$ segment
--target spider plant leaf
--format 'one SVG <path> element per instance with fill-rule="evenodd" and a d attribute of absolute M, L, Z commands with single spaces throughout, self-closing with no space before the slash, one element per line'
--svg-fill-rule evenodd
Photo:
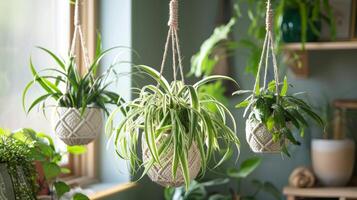
<path fill-rule="evenodd" d="M 50 93 L 54 93 L 51 89 L 45 82 L 43 78 L 38 74 L 34 67 L 33 62 L 32 64 L 32 59 L 30 59 L 30 67 L 32 74 L 34 77 L 34 81 L 40 84 L 40 85 L 46 92 Z"/>
<path fill-rule="evenodd" d="M 234 107 L 238 108 L 243 108 L 248 106 L 250 102 L 249 100 L 246 100 L 241 102 Z"/>
<path fill-rule="evenodd" d="M 235 91 L 232 95 L 239 95 L 243 94 L 250 93 L 253 91 L 251 90 L 237 90 L 239 91 Z"/>
<path fill-rule="evenodd" d="M 28 91 L 34 83 L 34 81 L 32 81 L 28 83 L 25 88 L 22 95 L 22 103 L 23 109 L 26 113 L 27 112 L 26 107 L 26 102 L 25 104 L 26 96 Z"/>
<path fill-rule="evenodd" d="M 215 168 L 216 168 L 221 165 L 233 155 L 233 150 L 229 147 L 226 149 L 224 149 L 224 153 L 225 152 L 221 159 L 220 159 L 214 167 Z"/>
<path fill-rule="evenodd" d="M 44 51 L 50 55 L 56 62 L 60 67 L 62 69 L 65 71 L 66 69 L 65 65 L 63 61 L 61 61 L 61 59 L 54 54 L 54 53 L 47 49 L 42 47 L 37 47 L 40 49 Z"/>
<path fill-rule="evenodd" d="M 282 89 L 281 88 L 280 96 L 285 96 L 288 90 L 288 84 L 287 77 L 285 76 Z"/>
<path fill-rule="evenodd" d="M 34 100 L 30 106 L 27 112 L 28 113 L 37 105 L 48 97 L 53 95 L 51 94 L 46 94 L 44 95 L 43 95 Z"/>
<path fill-rule="evenodd" d="M 227 76 L 217 75 L 211 75 L 213 76 L 209 76 L 204 78 L 193 85 L 194 88 L 198 88 L 203 85 L 210 82 L 220 80 L 227 80 L 231 81 L 238 87 L 239 87 L 238 83 L 233 79 Z"/>
<path fill-rule="evenodd" d="M 187 159 L 188 160 L 187 156 L 186 151 L 181 151 L 183 152 L 179 153 L 179 161 L 181 166 L 182 172 L 185 182 L 185 187 L 187 190 L 190 184 L 190 179 L 188 163 Z"/>
<path fill-rule="evenodd" d="M 157 71 L 150 67 L 143 65 L 138 65 L 140 66 L 136 66 L 141 70 L 142 70 L 159 83 L 162 88 L 168 93 L 170 94 L 171 92 L 170 85 L 166 79 Z"/>

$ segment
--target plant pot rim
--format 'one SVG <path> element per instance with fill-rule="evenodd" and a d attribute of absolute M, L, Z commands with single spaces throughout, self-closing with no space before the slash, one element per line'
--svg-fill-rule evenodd
<path fill-rule="evenodd" d="M 342 142 L 354 142 L 354 140 L 349 138 L 339 139 L 328 139 L 318 138 L 314 138 L 316 139 L 312 139 L 311 142 L 314 143 L 319 142 L 330 143 L 328 142 L 332 143 L 333 141 L 333 143 Z"/>

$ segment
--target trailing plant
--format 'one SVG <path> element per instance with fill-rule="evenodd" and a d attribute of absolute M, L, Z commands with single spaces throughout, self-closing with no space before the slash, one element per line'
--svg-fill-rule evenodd
<path fill-rule="evenodd" d="M 169 153 L 173 151 L 173 155 L 168 162 L 172 162 L 172 177 L 176 177 L 176 173 L 179 167 L 183 174 L 186 186 L 190 184 L 188 160 L 188 152 L 193 143 L 198 147 L 201 158 L 201 174 L 205 173 L 209 161 L 214 159 L 218 166 L 232 155 L 234 148 L 239 149 L 239 140 L 236 135 L 236 125 L 233 116 L 225 106 L 210 95 L 201 92 L 199 88 L 209 82 L 224 79 L 236 82 L 229 77 L 221 76 L 213 76 L 207 77 L 193 85 L 187 85 L 180 81 L 175 81 L 170 84 L 158 71 L 146 66 L 137 66 L 141 71 L 158 82 L 158 86 L 152 85 L 145 86 L 141 89 L 138 89 L 139 97 L 118 108 L 112 113 L 108 119 L 106 127 L 106 132 L 112 135 L 118 155 L 122 158 L 130 161 L 131 167 L 142 166 L 145 168 L 143 176 L 155 165 L 159 165 L 163 164 L 162 158 Z M 148 147 L 151 158 L 148 162 L 143 163 L 139 157 L 138 146 L 141 138 L 146 142 Z M 121 111 L 124 115 L 118 124 L 114 129 L 113 124 L 114 117 Z M 214 112 L 210 109 L 211 105 L 217 108 L 218 112 Z M 227 126 L 229 119 L 234 128 L 232 129 Z M 221 153 L 216 158 L 215 153 Z"/>
<path fill-rule="evenodd" d="M 70 173 L 69 169 L 61 167 L 60 164 L 64 155 L 71 154 L 79 155 L 86 152 L 86 148 L 81 146 L 67 146 L 67 152 L 58 152 L 51 137 L 43 133 L 38 133 L 31 129 L 22 129 L 12 132 L 8 131 L 4 129 L 0 129 L 0 135 L 3 141 L 10 141 L 12 146 L 11 147 L 7 154 L 13 150 L 19 150 L 19 154 L 21 153 L 24 158 L 18 159 L 7 156 L 0 158 L 8 158 L 10 163 L 13 162 L 23 162 L 18 164 L 22 166 L 28 166 L 31 170 L 31 174 L 26 174 L 28 178 L 32 181 L 31 184 L 32 188 L 37 187 L 35 182 L 37 176 L 35 171 L 34 164 L 35 162 L 39 162 L 43 171 L 45 180 L 49 187 L 54 189 L 54 193 L 50 193 L 59 199 L 66 193 L 70 191 L 70 186 L 58 178 L 64 174 Z M 78 193 L 73 196 L 73 200 L 82 200 L 89 199 L 84 194 Z M 31 193 L 24 193 L 20 199 L 28 199 L 29 194 L 34 194 L 34 198 L 36 196 L 36 192 Z M 25 150 L 15 148 L 18 146 Z"/>
<path fill-rule="evenodd" d="M 62 59 L 49 50 L 41 47 L 39 48 L 50 56 L 58 66 L 56 67 L 51 67 L 38 71 L 35 68 L 31 59 L 30 60 L 30 67 L 34 80 L 28 83 L 24 90 L 22 100 L 24 109 L 28 114 L 35 106 L 39 105 L 42 110 L 43 110 L 50 105 L 47 105 L 49 100 L 53 100 L 57 103 L 55 106 L 80 109 L 83 114 L 87 107 L 95 107 L 100 108 L 108 114 L 110 114 L 106 107 L 107 104 L 120 105 L 123 101 L 119 95 L 109 90 L 108 87 L 116 81 L 111 79 L 116 76 L 117 73 L 114 67 L 121 62 L 115 62 L 101 74 L 97 76 L 97 73 L 100 67 L 100 63 L 104 56 L 118 47 L 114 47 L 107 50 L 102 51 L 100 37 L 98 36 L 96 52 L 96 55 L 93 61 L 86 70 L 88 70 L 83 74 L 79 71 L 75 56 L 71 55 L 65 60 Z M 29 107 L 25 106 L 27 92 L 36 84 L 38 85 L 43 89 L 45 93 L 33 100 Z"/>
<path fill-rule="evenodd" d="M 164 192 L 165 200 L 233 200 L 237 199 L 248 200 L 253 200 L 257 199 L 257 195 L 263 192 L 264 193 L 278 200 L 282 198 L 279 191 L 271 182 L 265 182 L 255 179 L 251 181 L 251 186 L 256 190 L 251 194 L 244 194 L 241 190 L 241 182 L 247 178 L 250 174 L 254 172 L 257 167 L 261 165 L 261 158 L 256 157 L 252 157 L 242 162 L 239 168 L 229 168 L 226 173 L 227 178 L 219 178 L 215 179 L 205 182 L 199 183 L 195 181 L 191 183 L 187 191 L 184 187 L 174 188 L 166 188 Z M 229 194 L 227 194 L 227 191 L 223 192 L 216 192 L 212 189 L 208 190 L 210 188 L 216 186 L 224 185 L 228 185 L 229 183 L 236 184 L 236 189 L 229 187 Z"/>
<path fill-rule="evenodd" d="M 36 182 L 36 173 L 35 168 L 32 162 L 31 155 L 31 148 L 27 145 L 19 141 L 7 136 L 9 132 L 3 129 L 0 129 L 0 163 L 5 163 L 8 171 L 11 177 L 15 196 L 15 200 L 35 200 L 38 188 Z M 24 183 L 22 178 L 25 178 Z M 24 174 L 19 174 L 22 172 Z M 21 170 L 21 172 L 18 171 Z"/>
<path fill-rule="evenodd" d="M 245 108 L 244 117 L 248 116 L 248 119 L 252 119 L 264 124 L 273 137 L 273 141 L 279 143 L 282 147 L 282 152 L 289 155 L 286 145 L 286 140 L 295 145 L 300 145 L 300 143 L 293 134 L 293 130 L 294 126 L 300 132 L 300 136 L 303 137 L 305 128 L 309 126 L 307 118 L 308 117 L 324 128 L 324 122 L 313 110 L 310 106 L 301 99 L 296 97 L 299 93 L 288 95 L 288 89 L 289 85 L 286 76 L 284 82 L 279 84 L 281 88 L 280 93 L 277 92 L 275 81 L 271 81 L 266 88 L 260 88 L 258 83 L 255 91 L 249 90 L 236 91 L 235 94 L 242 94 L 251 93 L 245 100 L 236 105 L 236 108 Z"/>
<path fill-rule="evenodd" d="M 306 42 L 307 34 L 307 30 L 310 28 L 316 35 L 320 35 L 320 31 L 316 26 L 315 22 L 323 20 L 326 21 L 329 27 L 331 39 L 334 40 L 336 36 L 336 27 L 335 16 L 333 15 L 332 8 L 328 0 L 281 0 L 277 1 L 273 0 L 272 3 L 275 9 L 273 22 L 274 26 L 273 32 L 276 37 L 275 41 L 276 50 L 279 52 L 283 44 L 282 37 L 282 31 L 281 29 L 284 12 L 288 9 L 294 8 L 298 10 L 301 20 L 301 44 L 303 49 Z M 243 15 L 248 17 L 250 21 L 246 37 L 237 42 L 239 46 L 249 49 L 250 53 L 246 65 L 246 70 L 248 73 L 257 74 L 258 64 L 261 53 L 266 30 L 265 29 L 265 17 L 266 3 L 265 1 L 243 0 L 238 0 L 237 7 Z M 241 4 L 247 5 L 247 8 L 241 9 Z"/>

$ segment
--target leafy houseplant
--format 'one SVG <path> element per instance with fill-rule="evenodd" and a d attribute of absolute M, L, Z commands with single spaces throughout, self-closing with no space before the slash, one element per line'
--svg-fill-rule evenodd
<path fill-rule="evenodd" d="M 34 80 L 28 83 L 23 93 L 23 106 L 28 114 L 38 104 L 42 110 L 51 105 L 47 105 L 49 100 L 56 102 L 53 118 L 54 123 L 53 126 L 57 135 L 68 145 L 81 145 L 90 143 L 101 130 L 102 124 L 102 110 L 109 113 L 105 105 L 109 104 L 120 105 L 123 101 L 119 95 L 107 89 L 113 82 L 111 75 L 116 74 L 114 67 L 117 63 L 113 63 L 103 74 L 97 76 L 101 59 L 116 47 L 103 51 L 101 50 L 100 39 L 98 39 L 98 45 L 96 55 L 92 63 L 84 74 L 81 74 L 76 63 L 76 58 L 71 54 L 67 60 L 63 60 L 50 51 L 44 48 L 39 48 L 52 57 L 57 65 L 55 68 L 46 68 L 37 72 L 31 60 L 30 67 Z M 45 93 L 34 100 L 27 109 L 25 105 L 26 96 L 29 90 L 34 84 L 38 84 L 43 89 Z"/>
<path fill-rule="evenodd" d="M 271 196 L 278 200 L 282 198 L 279 191 L 271 182 L 263 182 L 259 180 L 252 180 L 251 185 L 255 188 L 255 192 L 251 194 L 244 194 L 241 190 L 241 182 L 251 174 L 259 166 L 261 162 L 261 158 L 256 157 L 252 157 L 242 162 L 239 168 L 229 168 L 226 173 L 227 178 L 221 178 L 215 179 L 205 182 L 199 183 L 195 181 L 191 183 L 187 191 L 184 187 L 174 188 L 169 188 L 165 189 L 165 200 L 253 200 L 257 199 L 257 195 L 262 192 Z M 226 185 L 229 183 L 236 183 L 237 189 L 230 188 L 230 194 L 219 192 L 212 192 L 210 193 L 207 191 L 208 187 L 218 186 L 222 185 Z"/>
<path fill-rule="evenodd" d="M 44 174 L 45 181 L 50 187 L 54 189 L 54 193 L 51 193 L 52 197 L 59 199 L 66 193 L 70 191 L 70 187 L 64 182 L 58 179 L 60 175 L 70 173 L 69 169 L 61 167 L 60 164 L 64 154 L 81 154 L 87 150 L 81 146 L 75 146 L 67 147 L 67 152 L 63 153 L 56 151 L 52 138 L 46 134 L 38 133 L 31 129 L 22 129 L 12 132 L 8 131 L 4 129 L 0 129 L 0 137 L 2 138 L 2 142 L 0 145 L 1 153 L 5 155 L 0 157 L 3 159 L 7 159 L 11 166 L 18 161 L 17 165 L 19 165 L 24 169 L 24 173 L 29 182 L 31 187 L 27 186 L 25 188 L 23 184 L 19 183 L 17 179 L 13 179 L 17 195 L 15 199 L 36 199 L 36 196 L 38 187 L 36 183 L 36 179 L 40 175 L 36 174 L 34 165 L 36 161 L 39 163 Z M 84 194 L 78 193 L 73 196 L 73 200 L 82 200 L 89 199 Z M 12 155 L 19 154 L 15 157 Z M 44 185 L 40 185 L 40 187 L 44 187 Z"/>
<path fill-rule="evenodd" d="M 12 181 L 4 180 L 3 174 L 0 178 L 4 187 L 12 185 L 14 193 L 14 197 L 10 197 L 6 195 L 11 195 L 12 191 L 4 191 L 5 199 L 15 198 L 17 200 L 35 200 L 37 191 L 36 180 L 36 173 L 35 168 L 30 157 L 31 155 L 31 149 L 26 145 L 12 138 L 5 136 L 5 130 L 0 129 L 0 163 L 5 165 Z M 5 173 L 4 171 L 1 173 Z"/>
<path fill-rule="evenodd" d="M 250 90 L 238 91 L 234 94 L 252 93 L 242 102 L 236 105 L 237 108 L 241 108 L 245 107 L 244 116 L 248 115 L 246 126 L 247 141 L 254 152 L 274 152 L 281 151 L 288 155 L 289 155 L 286 145 L 287 140 L 295 145 L 301 145 L 294 136 L 292 131 L 293 127 L 299 130 L 302 137 L 304 134 L 304 129 L 309 126 L 305 116 L 308 116 L 318 124 L 324 127 L 324 122 L 312 109 L 309 105 L 302 100 L 296 97 L 296 94 L 290 95 L 287 94 L 289 85 L 286 76 L 284 82 L 277 87 L 281 87 L 280 93 L 277 93 L 277 89 L 275 81 L 270 82 L 267 88 L 261 88 L 257 87 L 254 92 Z M 261 135 L 265 135 L 262 138 Z"/>
<path fill-rule="evenodd" d="M 223 76 L 210 76 L 200 81 L 193 85 L 188 85 L 184 84 L 180 81 L 170 83 L 155 70 L 146 66 L 139 66 L 139 69 L 157 81 L 158 85 L 148 85 L 139 90 L 139 97 L 119 108 L 111 114 L 107 121 L 106 132 L 113 133 L 113 119 L 119 111 L 123 112 L 124 116 L 114 130 L 115 145 L 119 156 L 124 159 L 129 160 L 133 168 L 137 165 L 144 166 L 145 169 L 143 175 L 148 174 L 151 179 L 160 184 L 166 186 L 178 186 L 184 183 L 188 186 L 191 180 L 196 177 L 200 169 L 202 174 L 206 171 L 208 162 L 214 158 L 216 152 L 222 153 L 217 161 L 217 166 L 230 157 L 234 150 L 234 146 L 239 149 L 239 140 L 236 135 L 236 127 L 233 116 L 224 105 L 209 95 L 200 93 L 199 87 L 209 82 L 220 79 L 226 79 L 235 82 L 231 78 Z M 140 138 L 142 141 L 143 161 L 139 158 L 138 147 Z M 233 126 L 233 130 L 228 127 L 226 117 L 232 121 Z M 213 112 L 208 106 L 215 106 L 219 112 Z"/>

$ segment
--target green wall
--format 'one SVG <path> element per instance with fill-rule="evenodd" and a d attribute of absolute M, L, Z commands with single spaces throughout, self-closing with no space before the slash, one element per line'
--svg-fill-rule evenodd
<path fill-rule="evenodd" d="M 326 96 L 332 99 L 339 98 L 357 98 L 357 92 L 355 89 L 357 85 L 357 59 L 355 59 L 356 51 L 335 51 L 313 52 L 309 54 L 311 70 L 309 79 L 295 79 L 288 71 L 290 80 L 294 86 L 294 91 L 307 91 L 309 95 L 308 99 L 315 105 L 321 105 L 327 101 L 322 98 Z M 160 65 L 165 40 L 167 31 L 168 7 L 169 0 L 133 0 L 131 5 L 132 27 L 132 48 L 138 52 L 141 57 L 134 57 L 133 60 L 136 64 L 146 64 L 154 67 Z M 192 54 L 198 50 L 201 44 L 212 32 L 215 26 L 218 7 L 218 0 L 197 0 L 193 1 L 185 0 L 180 0 L 180 34 L 182 50 L 184 58 L 185 70 L 189 70 L 189 61 Z M 251 179 L 269 180 L 275 184 L 280 188 L 287 184 L 287 180 L 291 171 L 297 166 L 310 164 L 309 145 L 311 137 L 309 133 L 318 138 L 321 133 L 321 131 L 314 127 L 307 132 L 301 147 L 295 147 L 291 148 L 292 158 L 283 157 L 280 155 L 262 155 L 264 162 L 250 178 Z M 121 199 L 162 199 L 162 188 L 145 178 L 139 182 L 139 187 L 121 195 L 126 195 Z M 244 67 L 247 56 L 246 50 L 240 49 L 236 51 L 233 64 L 234 72 L 232 75 L 239 83 L 243 89 L 248 89 L 252 87 L 253 81 L 253 77 L 244 73 Z M 230 107 L 234 114 L 239 127 L 238 135 L 242 142 L 240 160 L 254 155 L 249 149 L 245 141 L 244 122 L 242 118 L 242 112 L 234 109 L 234 105 L 241 99 L 238 98 L 230 98 Z M 249 22 L 247 18 L 244 17 L 239 20 L 234 32 L 234 39 L 241 39 L 246 33 L 246 28 Z M 132 81 L 132 86 L 140 86 L 149 82 L 145 79 L 133 76 Z M 244 185 L 244 191 L 252 191 L 251 187 Z M 263 195 L 258 199 L 267 200 L 270 199 Z M 107 17 L 101 20 L 116 20 L 111 18 Z M 170 75 L 170 70 L 163 72 Z M 109 30 L 106 34 L 113 35 Z M 233 166 L 235 164 L 231 163 L 227 165 Z M 104 4 L 111 2 L 106 0 Z M 113 21 L 112 26 L 116 25 Z"/>

